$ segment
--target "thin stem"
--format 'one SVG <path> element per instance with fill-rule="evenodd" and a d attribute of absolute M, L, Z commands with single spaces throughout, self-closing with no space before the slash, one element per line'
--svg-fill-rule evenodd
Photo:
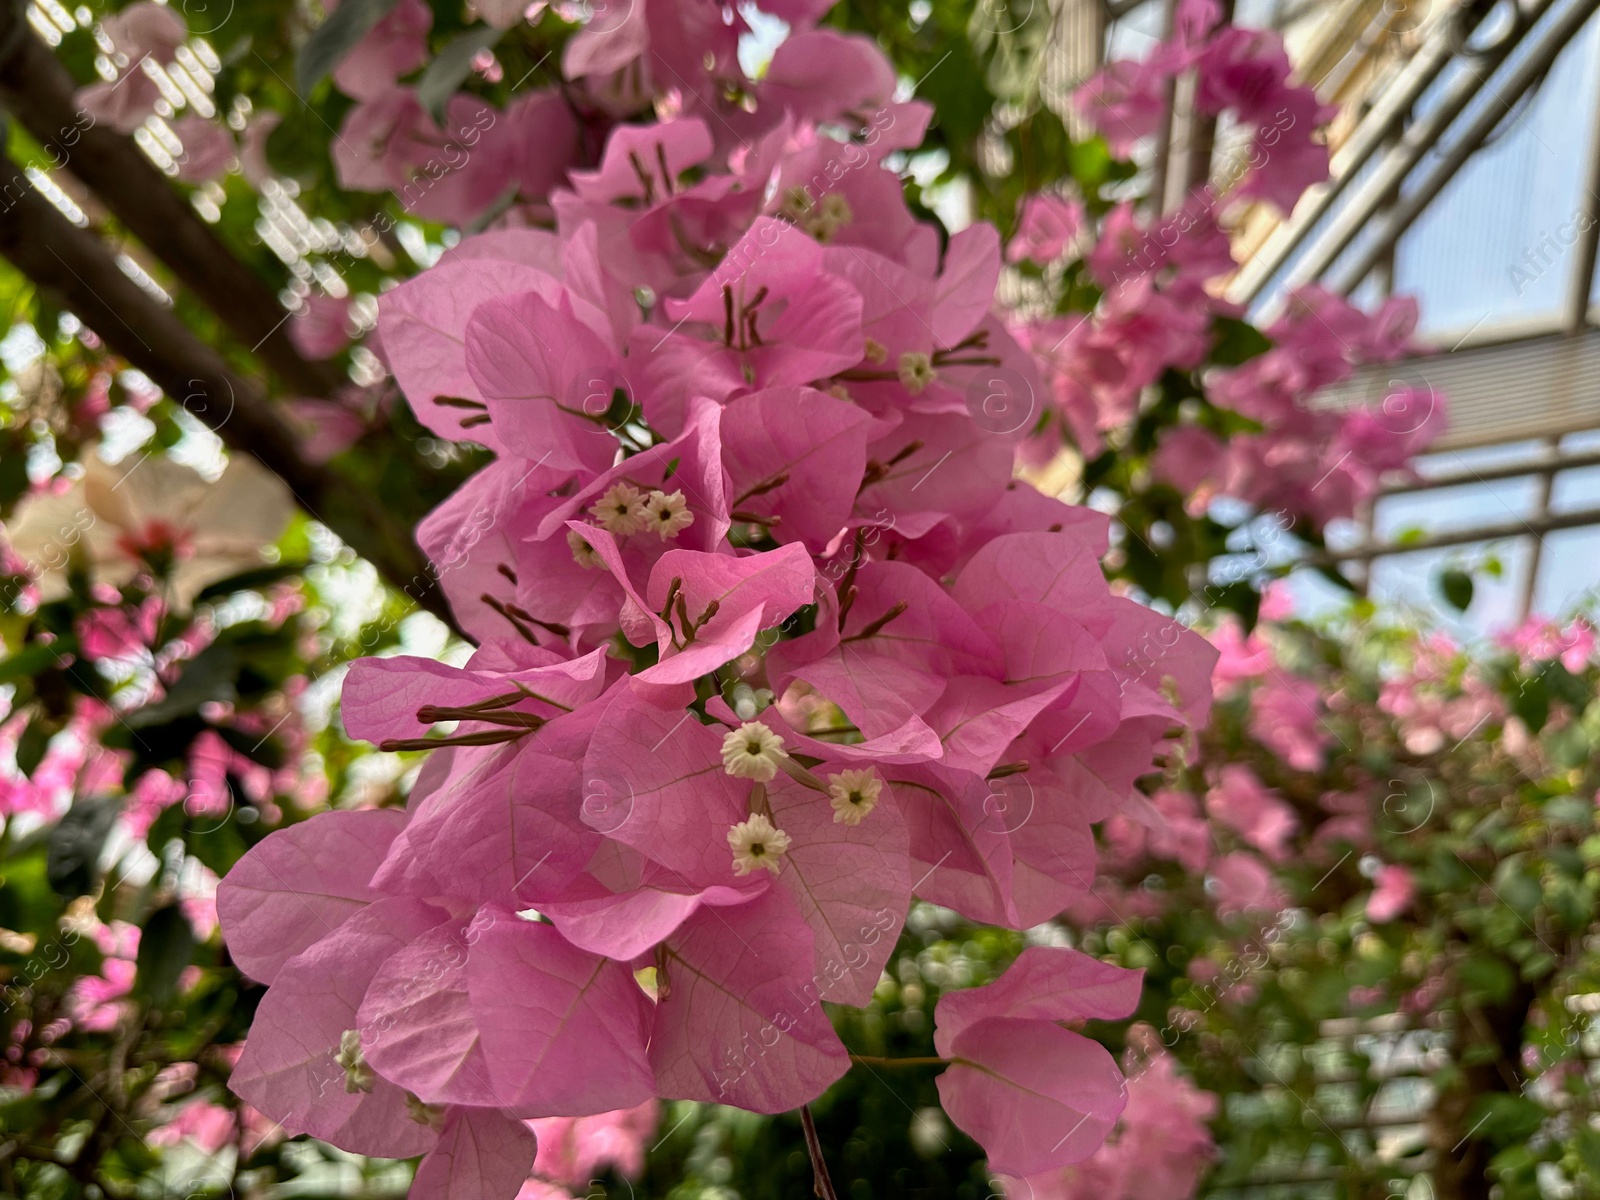
<path fill-rule="evenodd" d="M 882 630 L 886 626 L 907 610 L 909 604 L 905 601 L 899 601 L 882 616 L 864 626 L 858 633 L 841 639 L 841 644 L 847 642 L 870 639 Z"/>
<path fill-rule="evenodd" d="M 936 1056 L 906 1057 L 867 1056 L 851 1054 L 850 1058 L 853 1063 L 867 1066 L 892 1068 L 901 1067 L 940 1066 L 947 1065 L 949 1060 Z"/>
<path fill-rule="evenodd" d="M 807 1148 L 813 1168 L 814 1176 L 814 1194 L 821 1200 L 839 1200 L 833 1187 L 823 1155 L 820 1141 L 812 1115 L 808 1105 L 802 1105 L 800 1110 Z"/>
<path fill-rule="evenodd" d="M 778 757 L 777 764 L 782 771 L 801 785 L 818 792 L 826 794 L 828 790 L 827 786 L 811 771 L 788 755 Z"/>

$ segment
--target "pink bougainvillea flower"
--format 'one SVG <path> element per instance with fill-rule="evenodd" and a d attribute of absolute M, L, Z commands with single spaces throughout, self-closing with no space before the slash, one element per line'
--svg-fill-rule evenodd
<path fill-rule="evenodd" d="M 177 177 L 185 183 L 197 184 L 216 179 L 227 172 L 236 157 L 235 143 L 229 131 L 216 122 L 192 115 L 174 122 L 173 131 L 183 145 L 183 152 L 178 161 Z"/>
<path fill-rule="evenodd" d="M 1409 907 L 1415 897 L 1416 889 L 1414 877 L 1406 867 L 1394 864 L 1384 864 L 1375 875 L 1375 887 L 1367 902 L 1366 915 L 1369 920 L 1378 923 L 1392 921 Z"/>
<path fill-rule="evenodd" d="M 626 1179 L 636 1179 L 644 1167 L 645 1143 L 657 1126 L 660 1106 L 653 1100 L 632 1108 L 577 1118 L 545 1118 L 530 1122 L 540 1142 L 533 1172 L 538 1176 L 570 1188 L 585 1189 L 600 1171 L 612 1169 Z"/>
<path fill-rule="evenodd" d="M 140 0 L 103 19 L 102 28 L 119 57 L 120 68 L 117 79 L 92 84 L 78 92 L 77 101 L 84 114 L 123 133 L 133 133 L 153 111 L 162 94 L 152 75 L 143 67 L 146 59 L 162 65 L 172 62 L 178 48 L 188 39 L 188 31 L 182 19 L 170 7 L 145 0 Z"/>
<path fill-rule="evenodd" d="M 1237 851 L 1222 857 L 1212 864 L 1208 885 L 1214 894 L 1219 912 L 1225 915 L 1250 911 L 1270 911 L 1282 908 L 1286 900 L 1273 881 L 1270 873 L 1257 855 L 1242 851 Z"/>
<path fill-rule="evenodd" d="M 405 823 L 402 812 L 378 810 L 335 813 L 312 824 L 294 825 L 268 836 L 230 871 L 218 890 L 218 913 L 240 968 L 253 978 L 270 984 L 287 961 L 326 936 L 380 895 L 368 883 L 392 841 Z"/>
<path fill-rule="evenodd" d="M 615 443 L 600 422 L 609 409 L 619 380 L 617 356 L 590 327 L 580 320 L 570 298 L 563 296 L 554 306 L 534 291 L 486 301 L 478 305 L 465 329 L 466 366 L 484 401 L 498 441 L 526 458 L 560 469 L 602 470 L 611 463 Z"/>
<path fill-rule="evenodd" d="M 1189 1200 L 1203 1173 L 1216 1157 L 1216 1146 L 1207 1122 L 1217 1114 L 1217 1096 L 1200 1090 L 1178 1073 L 1175 1057 L 1155 1047 L 1144 1060 L 1128 1071 L 1127 1104 L 1107 1146 L 1087 1160 L 1067 1169 L 1021 1179 L 1005 1179 L 1006 1195 L 1017 1200 Z M 1135 1026 L 1133 1031 L 1149 1043 L 1157 1040 L 1150 1027 Z"/>
<path fill-rule="evenodd" d="M 737 1106 L 759 1112 L 781 1112 L 812 1100 L 848 1070 L 849 1058 L 820 1005 L 813 969 L 814 936 L 787 892 L 769 887 L 759 899 L 741 906 L 696 914 L 667 941 L 668 955 L 656 979 L 662 992 L 650 1038 L 650 1059 L 663 1094 Z"/>
<path fill-rule="evenodd" d="M 1229 764 L 1222 767 L 1218 784 L 1206 794 L 1206 807 L 1209 815 L 1232 830 L 1272 861 L 1281 862 L 1288 856 L 1288 841 L 1300 824 L 1289 806 L 1267 789 L 1248 767 L 1240 764 Z"/>
<path fill-rule="evenodd" d="M 741 391 L 805 384 L 857 364 L 863 356 L 860 295 L 849 284 L 822 272 L 823 252 L 810 238 L 784 223 L 762 216 L 730 251 L 723 265 L 684 301 L 668 301 L 665 313 L 681 327 L 678 332 L 637 331 L 629 352 L 641 365 L 628 370 L 647 417 L 668 432 L 676 432 L 675 405 L 666 397 L 666 378 L 692 372 L 700 392 L 722 401 Z"/>
<path fill-rule="evenodd" d="M 813 29 L 825 6 L 805 0 L 770 5 L 791 29 L 762 80 L 745 80 L 736 59 L 745 13 L 655 3 L 590 10 L 564 57 L 597 112 L 629 117 L 653 96 L 665 121 L 611 128 L 593 169 L 572 169 L 579 133 L 562 92 L 517 99 L 503 112 L 460 94 L 441 129 L 399 77 L 414 50 L 416 12 L 403 9 L 363 47 L 338 165 L 348 185 L 393 191 L 410 211 L 455 221 L 509 198 L 505 219 L 382 297 L 376 346 L 421 422 L 438 437 L 481 444 L 495 457 L 421 524 L 417 538 L 475 651 L 462 666 L 396 656 L 353 666 L 343 692 L 345 730 L 393 752 L 427 754 L 403 811 L 332 813 L 268 838 L 240 863 L 218 896 L 223 931 L 243 968 L 272 984 L 234 1078 L 242 1095 L 269 1117 L 362 1154 L 419 1155 L 418 1194 L 532 1195 L 589 1168 L 567 1142 L 578 1121 L 675 1098 L 780 1112 L 817 1098 L 851 1065 L 823 1004 L 868 1002 L 916 895 L 980 922 L 1029 929 L 1081 902 L 1095 881 L 1093 822 L 1110 820 L 1126 846 L 1205 867 L 1212 847 L 1197 812 L 1135 788 L 1170 740 L 1206 718 L 1215 649 L 1172 621 L 1112 593 L 1101 570 L 1109 521 L 1032 489 L 1014 470 L 1051 397 L 1077 387 L 1096 437 L 1134 410 L 1145 384 L 1203 361 L 1218 312 L 1199 276 L 1222 267 L 1215 220 L 1127 274 L 1085 335 L 1049 329 L 1061 353 L 1040 375 L 1040 329 L 1013 332 L 993 308 L 1003 257 L 998 233 L 976 224 L 946 239 L 907 208 L 892 156 L 920 145 L 931 109 L 894 99 L 894 72 L 866 39 Z M 1104 1137 L 1121 1106 L 1119 1074 L 1106 1051 L 1061 1023 L 1129 1012 L 1139 980 L 1069 951 L 1029 950 L 996 985 L 940 1001 L 946 1106 L 1003 1170 L 1036 1174 L 1084 1158 Z M 1068 252 L 1083 216 L 1063 202 L 1025 208 L 1024 252 L 1045 259 Z M 1114 225 L 1104 260 L 1120 272 L 1148 234 L 1129 209 Z M 1273 404 L 1279 376 L 1265 372 L 1235 386 Z"/>
<path fill-rule="evenodd" d="M 297 349 L 307 358 L 322 359 L 333 357 L 351 342 L 350 317 L 350 303 L 348 297 L 335 297 L 316 292 L 309 295 L 290 322 L 289 333 Z"/>
<path fill-rule="evenodd" d="M 1017 231 L 1006 251 L 1007 260 L 1014 263 L 1026 260 L 1041 266 L 1048 265 L 1061 257 L 1074 245 L 1083 226 L 1084 212 L 1081 203 L 1042 193 L 1025 198 L 1020 207 L 1020 217 Z"/>
<path fill-rule="evenodd" d="M 1320 766 L 1324 750 L 1333 739 L 1324 724 L 1322 699 L 1314 682 L 1275 671 L 1269 681 L 1252 694 L 1250 728 L 1255 737 L 1284 758 L 1289 765 L 1305 772 Z"/>
<path fill-rule="evenodd" d="M 357 1029 L 357 1011 L 370 983 L 386 959 L 413 939 L 449 918 L 444 911 L 416 900 L 396 897 L 377 900 L 324 933 L 282 966 L 256 1013 L 246 1046 L 229 1084 L 247 1102 L 278 1120 L 287 1130 L 311 1134 L 351 1152 L 388 1157 L 408 1157 L 428 1151 L 439 1139 L 428 1119 L 409 1106 L 404 1089 L 372 1072 L 365 1062 Z"/>
<path fill-rule="evenodd" d="M 417 1200 L 505 1200 L 526 1182 L 537 1155 L 537 1140 L 533 1132 L 520 1121 L 494 1109 L 463 1107 L 450 1109 L 443 1118 L 437 1144 L 419 1165 L 409 1194 Z"/>
<path fill-rule="evenodd" d="M 866 464 L 866 447 L 876 424 L 861 408 L 810 388 L 776 388 L 734 399 L 722 412 L 722 461 L 729 478 L 730 505 L 739 520 L 757 519 L 781 542 L 800 541 L 815 554 L 824 550 L 848 524 Z"/>
<path fill-rule="evenodd" d="M 370 100 L 393 88 L 397 79 L 422 65 L 428 59 L 427 36 L 432 24 L 432 12 L 422 0 L 400 0 L 371 29 L 352 50 L 340 60 L 333 73 L 334 81 L 342 91 L 356 100 Z"/>
<path fill-rule="evenodd" d="M 1090 1017 L 1114 1018 L 1127 1015 L 1137 1003 L 1142 973 L 1104 965 L 1073 950 L 1030 947 L 993 985 L 943 995 L 936 1009 L 935 1046 L 953 1063 L 937 1081 L 941 1099 L 952 1119 L 982 1143 L 994 1170 L 1023 1177 L 1082 1160 L 1101 1144 L 1124 1107 L 1127 1091 L 1114 1061 L 1101 1045 L 1056 1023 Z"/>

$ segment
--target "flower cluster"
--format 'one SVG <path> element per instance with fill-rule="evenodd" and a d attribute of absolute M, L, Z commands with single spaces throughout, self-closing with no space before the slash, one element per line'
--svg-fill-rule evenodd
<path fill-rule="evenodd" d="M 332 148 L 342 186 L 355 190 L 392 191 L 409 211 L 430 219 L 466 225 L 510 194 L 521 201 L 529 215 L 547 215 L 550 194 L 586 157 L 614 122 L 662 104 L 675 115 L 700 116 L 714 132 L 720 155 L 749 144 L 792 114 L 816 122 L 850 119 L 884 108 L 897 84 L 889 64 L 866 39 L 815 27 L 829 3 L 774 3 L 758 7 L 788 23 L 791 31 L 757 81 L 739 64 L 739 42 L 751 30 L 743 9 L 621 2 L 542 7 L 535 21 L 587 18 L 560 51 L 562 85 L 518 91 L 503 107 L 463 89 L 448 98 L 436 120 L 412 75 L 429 60 L 428 35 L 434 16 L 423 0 L 401 0 L 341 62 L 334 73 L 335 84 L 355 101 Z M 525 29 L 526 5 L 477 5 L 480 16 L 495 30 Z M 473 61 L 473 73 L 487 83 L 498 82 L 504 69 L 487 48 Z M 621 163 L 625 186 L 658 169 L 657 162 Z"/>
<path fill-rule="evenodd" d="M 1191 74 L 1194 80 L 1194 111 L 1211 119 L 1229 113 L 1253 133 L 1247 164 L 1249 171 L 1238 189 L 1238 198 L 1261 198 L 1288 212 L 1306 188 L 1327 178 L 1328 150 L 1314 138 L 1316 130 L 1336 113 L 1318 100 L 1314 88 L 1290 83 L 1293 70 L 1281 36 L 1271 29 L 1247 29 L 1222 22 L 1222 6 L 1215 0 L 1181 0 L 1175 13 L 1174 34 L 1142 61 L 1116 61 L 1077 93 L 1076 100 L 1116 152 L 1125 152 L 1155 131 L 1168 103 L 1169 89 L 1177 78 Z M 1273 169 L 1262 169 L 1269 159 Z"/>
<path fill-rule="evenodd" d="M 1012 476 L 1020 430 L 997 434 L 974 399 L 992 369 L 1034 379 L 1032 361 L 991 311 L 1002 251 L 994 229 L 975 225 L 947 241 L 911 215 L 882 160 L 926 114 L 908 104 L 895 120 L 846 141 L 819 133 L 802 109 L 726 160 L 697 115 L 613 133 L 597 166 L 551 194 L 556 231 L 501 229 L 469 238 L 381 301 L 378 340 L 401 389 L 434 435 L 488 445 L 496 459 L 421 524 L 417 535 L 477 652 L 463 666 L 398 656 L 357 662 L 343 687 L 346 731 L 390 751 L 430 751 L 405 810 L 335 811 L 271 835 L 224 880 L 217 905 L 234 960 L 268 987 L 231 1086 L 281 1123 L 361 1154 L 423 1158 L 414 1195 L 477 1179 L 483 1196 L 514 1195 L 536 1158 L 532 1120 L 620 1111 L 665 1096 L 778 1113 L 814 1100 L 851 1066 L 822 1003 L 865 1004 L 916 895 L 979 921 L 1023 930 L 1060 913 L 1094 878 L 1090 825 L 1118 811 L 1173 738 L 1206 717 L 1214 650 L 1194 633 L 1109 589 L 1097 562 L 1107 549 L 1106 518 L 1047 497 Z M 1105 1138 L 1124 1100 L 1111 1054 L 1061 1022 L 1127 1015 L 1140 977 L 1070 950 L 1034 948 L 994 984 L 941 999 L 937 1020 L 943 1102 L 1002 1171 L 1027 1177 L 1083 1159 Z"/>
<path fill-rule="evenodd" d="M 1197 111 L 1209 117 L 1225 114 L 1255 131 L 1243 178 L 1204 183 L 1174 211 L 1142 214 L 1133 202 L 1041 194 L 1025 197 L 1007 257 L 1044 285 L 1054 302 L 1049 312 L 1026 305 L 1016 318 L 1018 336 L 1040 356 L 1059 428 L 1088 461 L 1107 451 L 1149 453 L 1149 474 L 1180 496 L 1196 518 L 1221 494 L 1319 529 L 1332 519 L 1352 516 L 1386 473 L 1400 469 L 1443 428 L 1443 401 L 1427 388 L 1396 387 L 1376 402 L 1340 410 L 1313 402 L 1320 392 L 1349 379 L 1362 365 L 1396 360 L 1410 350 L 1417 308 L 1409 299 L 1391 298 L 1370 314 L 1314 285 L 1293 292 L 1283 316 L 1261 332 L 1245 323 L 1243 307 L 1226 299 L 1223 284 L 1236 270 L 1224 214 L 1246 201 L 1265 198 L 1288 211 L 1305 188 L 1327 178 L 1327 151 L 1314 135 L 1333 114 L 1308 87 L 1292 83 L 1289 60 L 1276 32 L 1219 26 L 1214 0 L 1181 4 L 1175 34 L 1143 60 L 1114 63 L 1078 92 L 1078 102 L 1115 153 L 1152 134 L 1176 76 L 1193 76 Z M 1055 422 L 1040 421 L 1041 453 L 1057 444 Z"/>
<path fill-rule="evenodd" d="M 1215 709 L 1196 756 L 1173 766 L 1149 800 L 1159 819 L 1138 821 L 1119 813 L 1103 825 L 1094 893 L 1070 909 L 1087 950 L 1116 949 L 1121 962 L 1148 966 L 1144 1014 L 1165 1014 L 1159 1040 L 1205 1089 L 1224 1091 L 1244 1064 L 1324 1055 L 1326 1064 L 1263 1114 L 1227 1129 L 1226 1158 L 1264 1136 L 1278 1146 L 1295 1113 L 1338 1113 L 1353 1094 L 1396 1087 L 1396 1071 L 1432 1078 L 1416 1118 L 1440 1125 L 1479 1178 L 1532 1178 L 1506 1149 L 1560 1131 L 1569 1086 L 1588 1087 L 1574 1066 L 1592 1019 L 1570 999 L 1590 989 L 1597 962 L 1588 941 L 1597 890 L 1597 660 L 1592 622 L 1535 618 L 1479 646 L 1357 615 L 1320 627 L 1293 618 L 1277 589 L 1268 589 L 1270 620 L 1247 634 L 1231 618 L 1210 634 L 1221 652 Z M 1482 1137 L 1464 1114 L 1515 1101 L 1526 1111 L 1523 1132 Z M 1358 1052 L 1335 1045 L 1322 1021 L 1354 1017 L 1378 1035 Z M 1283 1158 L 1297 1163 L 1311 1145 L 1339 1146 L 1331 1130 L 1308 1121 Z M 1124 1136 L 1174 1120 L 1176 1113 L 1139 1114 L 1131 1102 L 1123 1116 Z M 1063 1178 L 1113 1180 L 1114 1150 Z M 1545 1169 L 1592 1181 L 1592 1167 L 1554 1153 Z M 1407 1060 L 1402 1041 L 1422 1034 L 1431 1051 Z M 1323 1071 L 1348 1071 L 1349 1090 L 1333 1087 Z M 1391 1043 L 1381 1031 L 1408 1029 Z"/>

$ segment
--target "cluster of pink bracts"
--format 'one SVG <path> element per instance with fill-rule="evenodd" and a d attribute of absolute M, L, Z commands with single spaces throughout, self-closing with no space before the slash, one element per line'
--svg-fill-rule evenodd
<path fill-rule="evenodd" d="M 569 170 L 547 195 L 553 230 L 504 228 L 465 239 L 431 269 L 383 296 L 376 344 L 421 421 L 437 436 L 486 444 L 497 458 L 419 528 L 437 583 L 480 648 L 463 668 L 403 656 L 357 663 L 344 688 L 346 730 L 390 750 L 431 750 L 405 810 L 334 811 L 270 836 L 221 885 L 218 914 L 240 968 L 270 985 L 232 1079 L 240 1096 L 287 1127 L 372 1156 L 424 1155 L 414 1195 L 512 1197 L 537 1151 L 530 1120 L 614 1112 L 663 1096 L 781 1112 L 812 1101 L 851 1066 L 822 1004 L 866 1004 L 915 895 L 979 921 L 1023 930 L 1071 908 L 1095 878 L 1091 824 L 1122 812 L 1160 820 L 1133 788 L 1174 739 L 1206 718 L 1215 651 L 1201 638 L 1106 587 L 1107 518 L 1051 499 L 1012 476 L 1019 449 L 1061 389 L 993 311 L 1002 247 L 986 225 L 948 239 L 912 215 L 885 157 L 921 143 L 928 106 L 893 101 L 894 74 L 870 43 L 808 28 L 815 11 L 774 9 L 798 25 L 762 81 L 732 105 L 716 71 L 736 70 L 734 25 L 678 65 L 705 88 L 658 79 L 693 41 L 686 7 L 651 4 L 574 38 L 564 67 L 627 112 L 638 96 L 674 89 L 661 124 L 617 126 L 593 171 Z M 1064 1023 L 1131 1013 L 1140 976 L 1069 950 L 1033 947 L 992 985 L 944 996 L 936 1012 L 942 1100 L 1004 1176 L 1052 1178 L 1103 1143 L 1128 1094 L 1111 1055 Z M 413 58 L 403 5 L 337 77 L 384 134 L 369 187 L 417 181 L 390 109 L 416 105 L 393 80 Z M 1023 229 L 1027 255 L 1064 252 L 1072 231 L 1039 209 Z M 1215 49 L 1218 72 L 1253 69 L 1250 42 Z M 486 146 L 439 196 L 503 161 Z M 1184 242 L 1210 271 L 1217 238 Z"/>
<path fill-rule="evenodd" d="M 925 110 L 899 106 L 871 144 L 833 142 L 791 119 L 718 171 L 706 122 L 693 117 L 615 132 L 598 167 L 552 197 L 560 231 L 505 230 L 472 237 L 381 302 L 380 342 L 399 385 L 435 434 L 486 443 L 498 457 L 422 525 L 418 536 L 477 651 L 464 668 L 404 656 L 358 662 L 344 686 L 347 731 L 389 749 L 432 749 L 405 810 L 332 812 L 268 837 L 224 881 L 218 908 L 235 960 L 269 987 L 232 1080 L 238 1093 L 287 1127 L 372 1156 L 426 1155 L 414 1194 L 514 1195 L 536 1155 L 528 1119 L 621 1110 L 660 1095 L 780 1112 L 813 1100 L 851 1066 L 822 1003 L 866 1003 L 915 896 L 1018 930 L 1054 917 L 1094 879 L 1091 823 L 1121 810 L 1167 740 L 1206 716 L 1214 651 L 1195 634 L 1108 589 L 1097 563 L 1108 547 L 1106 518 L 1047 497 L 1012 477 L 1021 422 L 997 430 L 987 400 L 998 376 L 1017 398 L 1038 386 L 1033 362 L 990 311 L 1002 255 L 993 229 L 974 226 L 941 245 L 907 210 L 881 156 L 918 135 Z M 1126 1094 L 1111 1055 L 1060 1022 L 1130 1013 L 1140 977 L 1071 951 L 1035 947 L 993 985 L 945 997 L 937 1009 L 942 1095 L 951 1117 L 985 1146 L 995 1171 L 1025 1177 L 1083 1159 L 1106 1138 Z"/>

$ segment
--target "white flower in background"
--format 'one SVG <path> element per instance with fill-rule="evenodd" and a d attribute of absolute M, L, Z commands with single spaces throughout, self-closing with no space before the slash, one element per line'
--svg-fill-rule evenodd
<path fill-rule="evenodd" d="M 142 573 L 166 580 L 175 602 L 185 610 L 206 585 L 264 564 L 263 549 L 280 537 L 294 510 L 292 497 L 283 483 L 246 454 L 234 455 L 216 482 L 158 453 L 108 464 L 92 451 L 84 456 L 85 475 L 62 494 L 35 496 L 22 502 L 3 535 L 33 573 L 45 601 L 67 595 L 69 565 L 80 562 L 93 581 L 121 586 Z"/>

